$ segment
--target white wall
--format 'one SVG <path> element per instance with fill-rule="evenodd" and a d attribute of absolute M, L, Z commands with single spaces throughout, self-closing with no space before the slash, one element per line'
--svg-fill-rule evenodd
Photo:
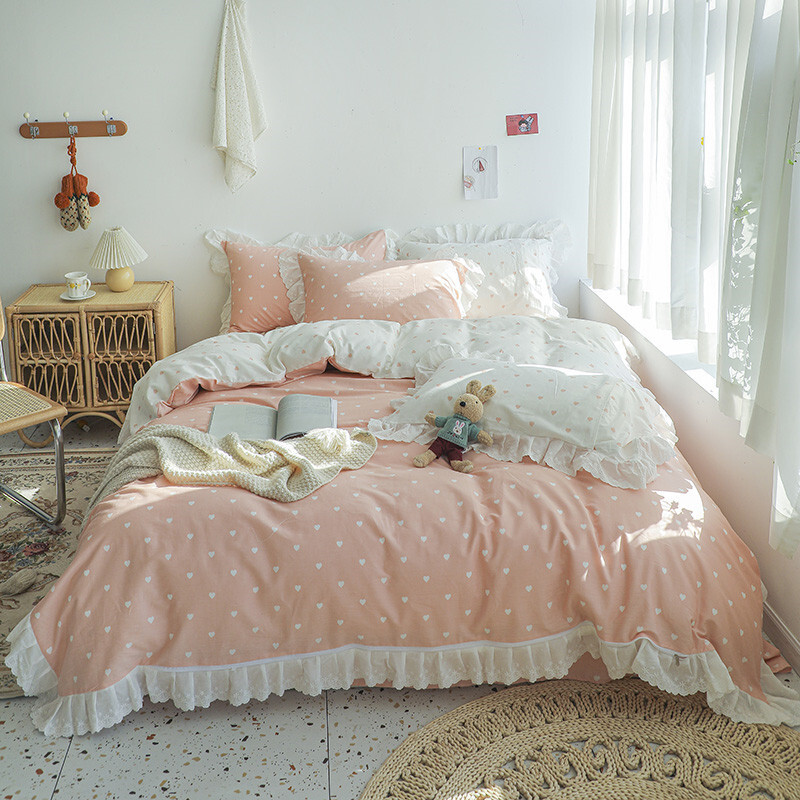
<path fill-rule="evenodd" d="M 103 228 L 122 223 L 150 255 L 135 271 L 138 279 L 174 279 L 180 347 L 217 332 L 224 283 L 210 272 L 202 233 L 211 227 L 230 227 L 270 241 L 294 230 L 321 233 L 340 229 L 356 235 L 381 226 L 404 232 L 417 225 L 463 221 L 495 223 L 557 217 L 569 223 L 575 242 L 558 288 L 561 301 L 577 311 L 577 281 L 585 271 L 589 131 L 594 0 L 406 0 L 397 3 L 372 0 L 249 0 L 247 9 L 257 68 L 271 127 L 258 141 L 259 173 L 235 196 L 224 185 L 221 158 L 210 146 L 213 95 L 209 86 L 223 6 L 222 0 L 30 0 L 4 4 L 0 40 L 3 107 L 6 121 L 0 133 L 5 188 L 0 207 L 3 247 L 0 294 L 8 303 L 32 282 L 59 282 L 66 271 L 85 267 Z M 120 139 L 78 138 L 78 167 L 101 198 L 88 231 L 64 232 L 52 200 L 67 169 L 66 139 L 28 141 L 16 132 L 25 110 L 40 121 L 60 121 L 67 110 L 72 120 L 99 119 L 103 107 L 129 124 L 129 133 Z M 465 201 L 461 190 L 461 146 L 498 144 L 501 194 L 497 200 Z M 505 114 L 537 111 L 541 134 L 506 138 Z"/>
<path fill-rule="evenodd" d="M 800 670 L 800 585 L 797 577 L 800 555 L 791 560 L 773 550 L 768 543 L 772 490 L 772 459 L 757 453 L 745 445 L 738 432 L 739 424 L 720 412 L 715 398 L 594 294 L 583 285 L 580 295 L 581 316 L 609 323 L 620 329 L 635 345 L 641 358 L 638 369 L 643 384 L 650 389 L 673 420 L 679 439 L 678 446 L 705 489 L 743 540 L 756 555 L 768 596 L 765 617 L 765 629 L 796 669 Z"/>

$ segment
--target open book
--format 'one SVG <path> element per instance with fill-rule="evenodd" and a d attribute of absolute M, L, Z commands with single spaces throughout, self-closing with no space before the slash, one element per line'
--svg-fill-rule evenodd
<path fill-rule="evenodd" d="M 278 403 L 277 410 L 267 406 L 242 402 L 220 403 L 214 406 L 207 432 L 219 438 L 232 432 L 237 434 L 242 440 L 285 440 L 301 436 L 313 429 L 337 427 L 337 404 L 335 398 L 302 394 L 285 395 Z"/>

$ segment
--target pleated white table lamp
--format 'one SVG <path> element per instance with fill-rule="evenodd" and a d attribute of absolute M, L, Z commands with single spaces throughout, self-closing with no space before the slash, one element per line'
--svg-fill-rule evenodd
<path fill-rule="evenodd" d="M 125 228 L 121 226 L 107 229 L 103 232 L 89 264 L 93 268 L 107 271 L 106 284 L 111 291 L 122 292 L 131 288 L 134 282 L 134 274 L 131 267 L 141 262 L 147 258 L 147 254 Z"/>

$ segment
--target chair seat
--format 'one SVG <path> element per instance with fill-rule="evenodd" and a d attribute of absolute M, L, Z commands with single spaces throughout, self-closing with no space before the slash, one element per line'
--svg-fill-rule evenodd
<path fill-rule="evenodd" d="M 0 434 L 14 432 L 24 428 L 55 419 L 61 419 L 66 415 L 67 411 L 63 405 L 54 402 L 20 384 L 0 381 Z"/>

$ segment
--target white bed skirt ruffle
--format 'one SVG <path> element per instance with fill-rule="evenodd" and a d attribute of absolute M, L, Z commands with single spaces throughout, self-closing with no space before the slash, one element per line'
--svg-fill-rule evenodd
<path fill-rule="evenodd" d="M 141 708 L 145 695 L 155 702 L 171 701 L 183 711 L 206 706 L 219 699 L 237 705 L 294 690 L 314 696 L 328 689 L 348 688 L 361 681 L 368 685 L 390 685 L 396 688 L 448 687 L 463 681 L 478 685 L 562 678 L 585 652 L 602 661 L 612 679 L 632 674 L 665 691 L 681 696 L 704 691 L 709 706 L 716 712 L 741 722 L 800 725 L 800 698 L 774 675 L 762 661 L 761 680 L 767 703 L 736 688 L 717 652 L 685 655 L 662 649 L 644 637 L 631 643 L 615 644 L 601 641 L 592 623 L 584 623 L 558 636 L 513 645 L 491 642 L 421 650 L 398 648 L 377 649 L 355 645 L 311 655 L 272 659 L 236 665 L 194 669 L 139 666 L 113 686 L 91 693 L 57 696 L 57 679 L 37 644 L 28 615 L 8 637 L 13 646 L 6 662 L 26 694 L 39 697 L 30 715 L 36 727 L 49 736 L 82 735 L 115 725 L 128 714 Z"/>

